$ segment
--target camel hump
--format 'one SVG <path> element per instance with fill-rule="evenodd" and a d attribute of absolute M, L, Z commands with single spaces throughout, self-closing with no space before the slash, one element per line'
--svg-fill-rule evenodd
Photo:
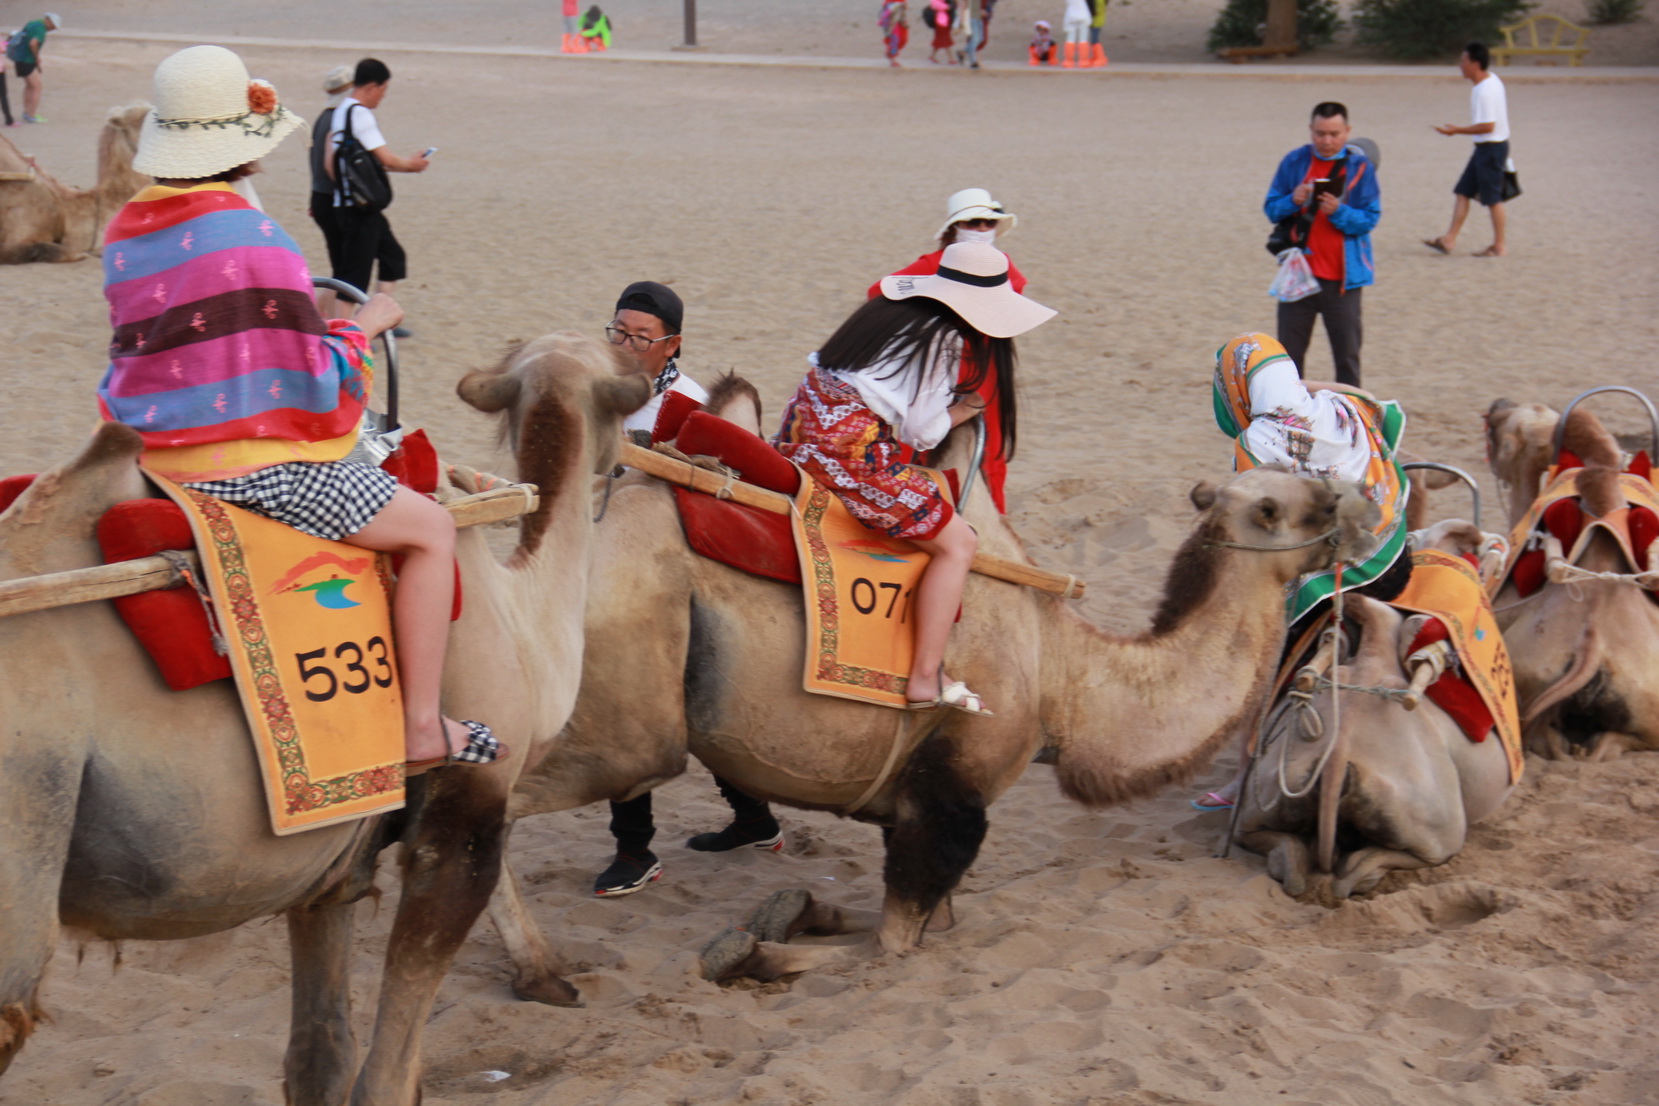
<path fill-rule="evenodd" d="M 147 493 L 135 461 L 144 448 L 140 433 L 123 424 L 108 422 L 102 424 L 74 459 L 44 473 L 34 480 L 3 517 L 6 521 L 35 526 L 51 520 L 87 516 L 95 520 L 114 503 L 143 496 Z"/>

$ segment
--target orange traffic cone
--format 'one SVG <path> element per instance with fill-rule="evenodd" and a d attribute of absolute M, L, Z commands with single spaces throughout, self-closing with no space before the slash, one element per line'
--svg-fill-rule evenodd
<path fill-rule="evenodd" d="M 1065 50 L 1064 57 L 1061 63 L 1061 67 L 1070 68 L 1075 67 L 1076 50 L 1077 44 L 1069 41 L 1065 45 Z"/>
<path fill-rule="evenodd" d="M 1108 60 L 1103 44 L 1097 42 L 1093 46 L 1093 50 L 1092 67 L 1106 67 L 1108 64 Z"/>

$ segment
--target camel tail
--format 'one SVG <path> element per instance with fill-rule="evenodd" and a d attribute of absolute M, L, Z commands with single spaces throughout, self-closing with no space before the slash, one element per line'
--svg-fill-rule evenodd
<path fill-rule="evenodd" d="M 1575 694 L 1589 683 L 1601 666 L 1602 657 L 1598 636 L 1594 627 L 1587 627 L 1572 665 L 1568 672 L 1538 695 L 1525 708 L 1522 720 L 1523 727 L 1529 725 L 1547 711 Z"/>
<path fill-rule="evenodd" d="M 1316 858 L 1319 870 L 1328 874 L 1334 872 L 1336 827 L 1343 788 L 1349 765 L 1346 753 L 1346 741 L 1340 731 L 1333 736 L 1334 746 L 1321 774 L 1319 785 L 1316 849 Z"/>

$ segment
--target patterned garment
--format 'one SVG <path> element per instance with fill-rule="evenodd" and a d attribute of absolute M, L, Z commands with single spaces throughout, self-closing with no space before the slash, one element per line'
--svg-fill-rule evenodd
<path fill-rule="evenodd" d="M 181 189 L 154 185 L 126 204 L 109 225 L 103 259 L 113 332 L 110 364 L 98 391 L 102 415 L 138 429 L 147 443 L 146 465 L 180 480 L 220 479 L 291 461 L 335 461 L 353 445 L 372 377 L 366 338 L 354 324 L 340 319 L 326 324 L 313 305 L 310 275 L 297 244 L 272 220 L 224 183 Z"/>
<path fill-rule="evenodd" d="M 385 470 L 357 462 L 299 462 L 268 467 L 249 475 L 221 481 L 191 482 L 185 486 L 288 525 L 312 536 L 338 541 L 361 530 L 387 505 L 398 487 L 395 478 Z"/>
<path fill-rule="evenodd" d="M 855 387 L 816 367 L 808 373 L 784 413 L 783 424 L 773 444 L 781 453 L 842 500 L 854 517 L 870 529 L 891 538 L 931 539 L 949 522 L 953 512 L 930 476 L 902 461 L 911 453 L 896 440 L 890 426 L 866 406 Z"/>

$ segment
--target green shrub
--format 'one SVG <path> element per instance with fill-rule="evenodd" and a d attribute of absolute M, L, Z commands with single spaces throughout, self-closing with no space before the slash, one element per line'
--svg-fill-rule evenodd
<path fill-rule="evenodd" d="M 1495 42 L 1501 41 L 1500 26 L 1519 20 L 1532 5 L 1528 0 L 1358 0 L 1354 13 L 1357 43 L 1394 58 L 1413 59 L 1455 55 L 1470 41 Z"/>
<path fill-rule="evenodd" d="M 1639 18 L 1645 0 L 1589 0 L 1587 7 L 1588 21 L 1593 24 L 1619 24 L 1633 22 Z"/>
<path fill-rule="evenodd" d="M 1227 47 L 1263 45 L 1261 29 L 1265 26 L 1268 0 L 1229 0 L 1210 31 L 1206 49 L 1212 52 Z M 1330 43 L 1342 25 L 1336 0 L 1297 0 L 1297 38 L 1299 49 L 1308 50 Z"/>

